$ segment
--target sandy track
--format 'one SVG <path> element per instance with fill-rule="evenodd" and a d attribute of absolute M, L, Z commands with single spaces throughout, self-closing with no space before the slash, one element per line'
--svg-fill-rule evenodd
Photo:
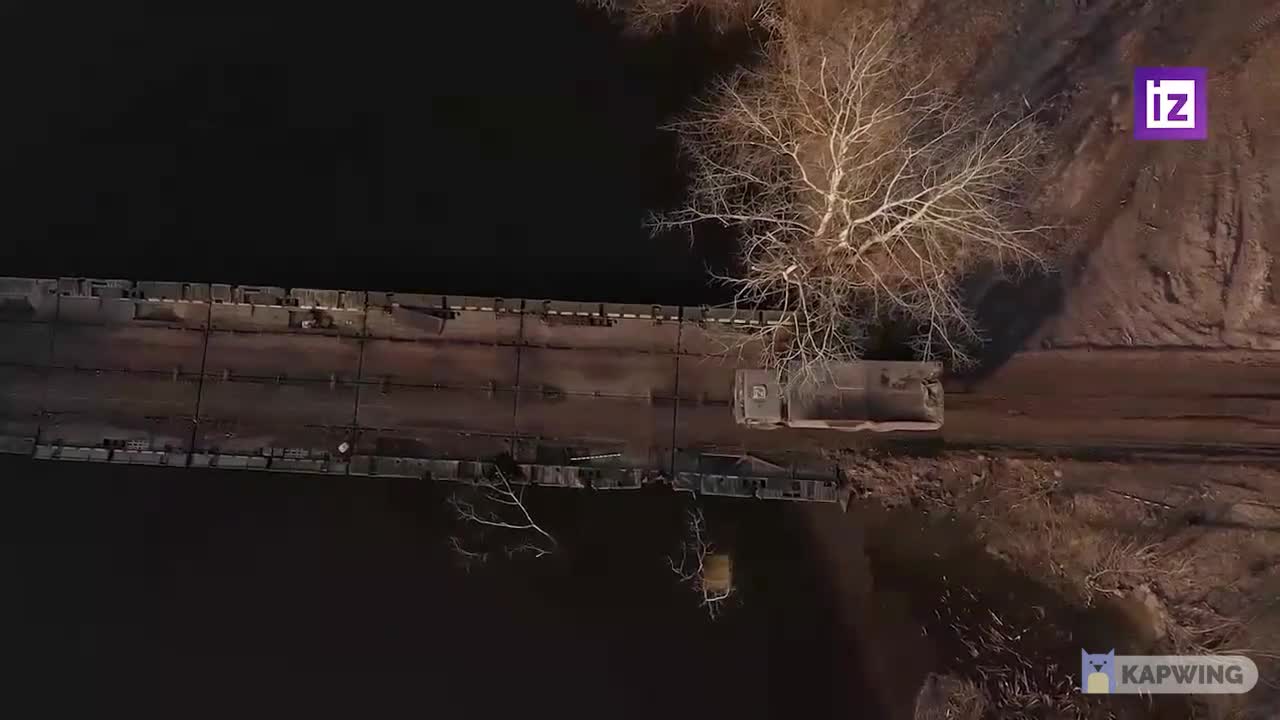
<path fill-rule="evenodd" d="M 1141 350 L 1075 351 L 1026 352 L 1015 356 L 997 372 L 978 382 L 949 382 L 944 436 L 949 443 L 1076 450 L 1142 450 L 1213 454 L 1280 455 L 1280 354 L 1263 352 Z"/>

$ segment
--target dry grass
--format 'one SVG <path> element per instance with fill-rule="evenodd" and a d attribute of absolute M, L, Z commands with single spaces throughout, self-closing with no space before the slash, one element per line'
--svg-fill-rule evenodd
<path fill-rule="evenodd" d="M 913 720 L 982 720 L 988 708 L 988 700 L 983 690 L 973 681 L 957 675 L 941 675 L 931 674 L 925 681 L 916 697 L 913 716 Z"/>
<path fill-rule="evenodd" d="M 1250 654 L 1261 667 L 1272 667 L 1280 644 L 1280 603 L 1273 602 L 1279 584 L 1280 538 L 1271 525 L 1274 515 L 1248 509 L 1275 507 L 1266 500 L 1266 488 L 1280 488 L 1280 472 L 1260 482 L 1259 472 L 1236 479 L 1218 469 L 1185 470 L 1187 477 L 1220 475 L 1221 481 L 1170 492 L 1169 470 L 1154 465 L 1148 476 L 1128 471 L 1124 491 L 1110 483 L 1107 465 L 953 455 L 935 459 L 860 458 L 850 466 L 850 479 L 863 496 L 890 506 L 909 506 L 955 514 L 972 521 L 988 552 L 1022 575 L 1034 578 L 1080 607 L 1106 606 L 1130 619 L 1145 652 L 1176 654 Z M 1046 673 L 1024 657 L 1016 640 L 1024 630 L 1006 627 L 997 620 L 982 624 L 967 616 L 949 621 L 951 629 L 974 657 L 998 659 L 978 666 L 973 676 L 999 718 L 1034 715 L 1033 708 L 1055 707 L 1067 717 L 1088 717 L 1094 709 L 1062 681 L 1063 673 Z"/>
<path fill-rule="evenodd" d="M 927 58 L 934 69 L 938 87 L 949 91 L 960 90 L 978 66 L 985 53 L 1007 35 L 1009 18 L 1026 0 L 971 0 L 962 4 L 943 0 L 577 0 L 581 5 L 597 8 L 617 18 L 630 34 L 645 36 L 671 31 L 681 18 L 694 19 L 719 32 L 764 29 L 767 23 L 779 18 L 803 28 L 820 31 L 838 25 L 842 17 L 854 10 L 870 24 L 891 24 L 895 34 L 929 38 L 927 47 L 916 47 L 915 55 Z"/>
<path fill-rule="evenodd" d="M 1021 570 L 1029 570 L 1085 605 L 1093 605 L 1099 596 L 1124 597 L 1139 586 L 1187 585 L 1197 564 L 1194 547 L 1175 548 L 1162 537 L 1159 519 L 1140 503 L 1083 492 L 1070 492 L 1063 486 L 1063 472 L 1051 464 L 990 458 L 959 456 L 940 461 L 892 460 L 857 463 L 853 479 L 864 493 L 891 506 L 926 505 L 959 511 L 975 521 L 991 552 Z"/>
<path fill-rule="evenodd" d="M 580 4 L 601 9 L 620 18 L 629 32 L 645 35 L 668 31 L 682 17 L 697 18 L 719 32 L 725 32 L 761 25 L 766 18 L 772 16 L 783 16 L 808 27 L 822 27 L 841 15 L 850 4 L 847 0 L 579 0 Z"/>
<path fill-rule="evenodd" d="M 695 17 L 705 21 L 712 27 L 721 32 L 742 28 L 756 20 L 759 14 L 774 6 L 773 0 L 578 0 L 581 4 L 602 9 L 621 18 L 628 31 L 638 34 L 647 35 L 668 31 L 680 17 Z"/>
<path fill-rule="evenodd" d="M 914 720 L 983 720 L 989 718 L 1008 720 L 1043 717 L 1047 713 L 1063 720 L 1087 720 L 1099 714 L 1099 709 L 1077 690 L 1063 674 L 1052 676 L 1034 671 L 1031 662 L 1005 645 L 992 645 L 1000 640 L 983 641 L 983 654 L 999 660 L 978 666 L 971 677 L 956 674 L 942 675 L 931 674 L 922 685 L 915 702 Z"/>

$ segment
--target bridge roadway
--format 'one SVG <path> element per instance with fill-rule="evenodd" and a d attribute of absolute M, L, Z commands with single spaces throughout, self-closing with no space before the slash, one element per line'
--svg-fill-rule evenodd
<path fill-rule="evenodd" d="M 1280 357 L 1273 353 L 1145 351 L 1050 351 L 1019 354 L 985 380 L 948 382 L 944 430 L 931 438 L 853 435 L 794 430 L 748 431 L 734 424 L 730 405 L 733 371 L 751 364 L 752 351 L 725 352 L 734 332 L 762 318 L 694 308 L 585 304 L 397 294 L 108 281 L 0 280 L 0 435 L 10 452 L 36 452 L 35 447 L 119 448 L 172 458 L 281 457 L 321 465 L 360 457 L 477 460 L 509 453 L 519 461 L 555 465 L 589 462 L 668 473 L 747 464 L 756 472 L 821 476 L 833 468 L 830 451 L 861 444 L 923 440 L 967 447 L 1011 447 L 1070 452 L 1183 453 L 1262 457 L 1280 455 Z M 571 459 L 607 455 L 596 462 Z"/>

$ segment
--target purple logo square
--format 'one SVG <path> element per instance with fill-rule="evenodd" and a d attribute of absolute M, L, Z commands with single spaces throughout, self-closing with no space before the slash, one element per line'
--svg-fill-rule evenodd
<path fill-rule="evenodd" d="M 1138 140 L 1203 140 L 1207 138 L 1207 69 L 1202 67 L 1137 67 L 1134 72 L 1134 138 Z"/>

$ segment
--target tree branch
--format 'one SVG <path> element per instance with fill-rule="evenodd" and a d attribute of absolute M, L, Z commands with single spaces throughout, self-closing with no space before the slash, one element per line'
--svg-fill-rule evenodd
<path fill-rule="evenodd" d="M 712 619 L 718 618 L 726 601 L 733 596 L 735 589 L 732 582 L 731 567 L 728 556 L 719 554 L 709 539 L 703 514 L 700 508 L 695 507 L 688 511 L 686 519 L 686 532 L 679 551 L 679 557 L 674 556 L 668 557 L 669 568 L 682 584 L 686 584 L 699 596 L 701 606 L 705 608 Z M 714 557 L 719 565 L 713 572 L 728 573 L 727 577 L 708 577 L 708 561 Z"/>
<path fill-rule="evenodd" d="M 930 89 L 930 77 L 911 79 L 911 65 L 887 27 L 863 27 L 853 20 L 817 34 L 779 17 L 767 23 L 774 35 L 763 66 L 727 77 L 692 111 L 669 127 L 678 134 L 694 170 L 687 204 L 654 220 L 655 231 L 715 222 L 741 231 L 741 273 L 721 279 L 735 288 L 735 307 L 784 310 L 784 317 L 743 342 L 768 337 L 761 360 L 767 366 L 792 365 L 797 378 L 813 377 L 825 364 L 860 357 L 871 328 L 903 322 L 917 330 L 912 343 L 925 359 L 940 358 L 963 363 L 982 336 L 960 290 L 963 280 L 982 269 L 1004 272 L 1045 265 L 1049 245 L 1044 226 L 1023 227 L 1015 192 L 1037 162 L 1041 133 L 1028 118 L 978 117 L 955 98 Z"/>
<path fill-rule="evenodd" d="M 448 500 L 458 519 L 478 532 L 479 540 L 470 544 L 455 536 L 450 541 L 453 548 L 468 564 L 487 560 L 490 555 L 489 551 L 477 549 L 476 544 L 483 541 L 488 531 L 498 531 L 504 553 L 509 557 L 524 554 L 541 557 L 551 554 L 558 547 L 555 538 L 534 520 L 524 501 L 523 495 L 528 485 L 513 486 L 505 473 L 497 471 L 493 477 L 480 480 L 466 490 L 475 498 L 465 497 L 461 491 L 453 493 Z"/>

